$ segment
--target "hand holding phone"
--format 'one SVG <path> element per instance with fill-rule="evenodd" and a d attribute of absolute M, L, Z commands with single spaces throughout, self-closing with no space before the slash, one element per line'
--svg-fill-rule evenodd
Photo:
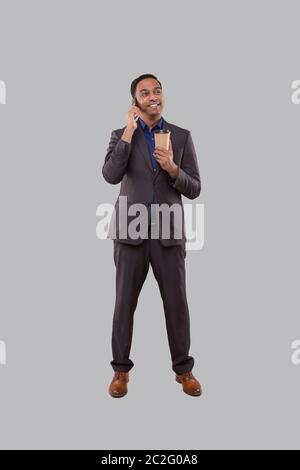
<path fill-rule="evenodd" d="M 136 98 L 133 98 L 132 101 L 132 105 L 135 109 L 136 110 L 136 114 L 135 116 L 134 118 L 136 122 L 139 116 L 139 108 Z"/>
<path fill-rule="evenodd" d="M 136 107 L 136 102 L 133 98 L 132 105 L 128 111 L 126 117 L 126 124 L 128 128 L 135 129 L 137 128 L 137 120 L 139 117 L 139 109 L 137 105 Z"/>

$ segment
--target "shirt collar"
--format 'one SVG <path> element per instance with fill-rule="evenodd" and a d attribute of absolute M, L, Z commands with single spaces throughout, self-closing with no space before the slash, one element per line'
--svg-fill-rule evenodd
<path fill-rule="evenodd" d="M 164 124 L 164 120 L 162 116 L 160 120 L 152 129 L 153 130 L 157 128 L 162 129 Z M 145 122 L 139 117 L 138 120 L 143 130 L 145 130 L 145 128 L 146 126 L 149 130 L 149 128 Z"/>

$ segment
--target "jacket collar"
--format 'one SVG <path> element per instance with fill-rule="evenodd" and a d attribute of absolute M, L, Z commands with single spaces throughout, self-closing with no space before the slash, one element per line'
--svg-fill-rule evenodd
<path fill-rule="evenodd" d="M 157 129 L 155 128 L 162 129 L 163 129 L 164 119 L 162 116 L 160 120 L 152 129 Z M 145 130 L 146 126 L 149 130 L 149 128 L 145 122 L 144 122 L 139 116 L 138 121 L 143 130 Z"/>

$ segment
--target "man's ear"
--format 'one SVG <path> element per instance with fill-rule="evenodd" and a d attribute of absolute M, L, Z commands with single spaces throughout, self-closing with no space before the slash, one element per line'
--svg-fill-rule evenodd
<path fill-rule="evenodd" d="M 134 105 L 138 107 L 139 107 L 138 101 L 137 101 L 136 97 L 133 97 L 132 100 L 132 105 Z"/>

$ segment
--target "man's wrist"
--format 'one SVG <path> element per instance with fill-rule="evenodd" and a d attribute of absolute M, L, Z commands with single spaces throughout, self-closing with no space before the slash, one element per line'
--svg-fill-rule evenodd
<path fill-rule="evenodd" d="M 130 127 L 126 127 L 122 135 L 121 139 L 129 143 L 131 143 L 132 137 L 134 133 L 135 129 L 136 128 Z"/>
<path fill-rule="evenodd" d="M 168 173 L 170 177 L 175 179 L 175 177 L 176 179 L 179 173 L 179 166 L 174 163 L 173 164 L 171 168 L 168 172 Z"/>

